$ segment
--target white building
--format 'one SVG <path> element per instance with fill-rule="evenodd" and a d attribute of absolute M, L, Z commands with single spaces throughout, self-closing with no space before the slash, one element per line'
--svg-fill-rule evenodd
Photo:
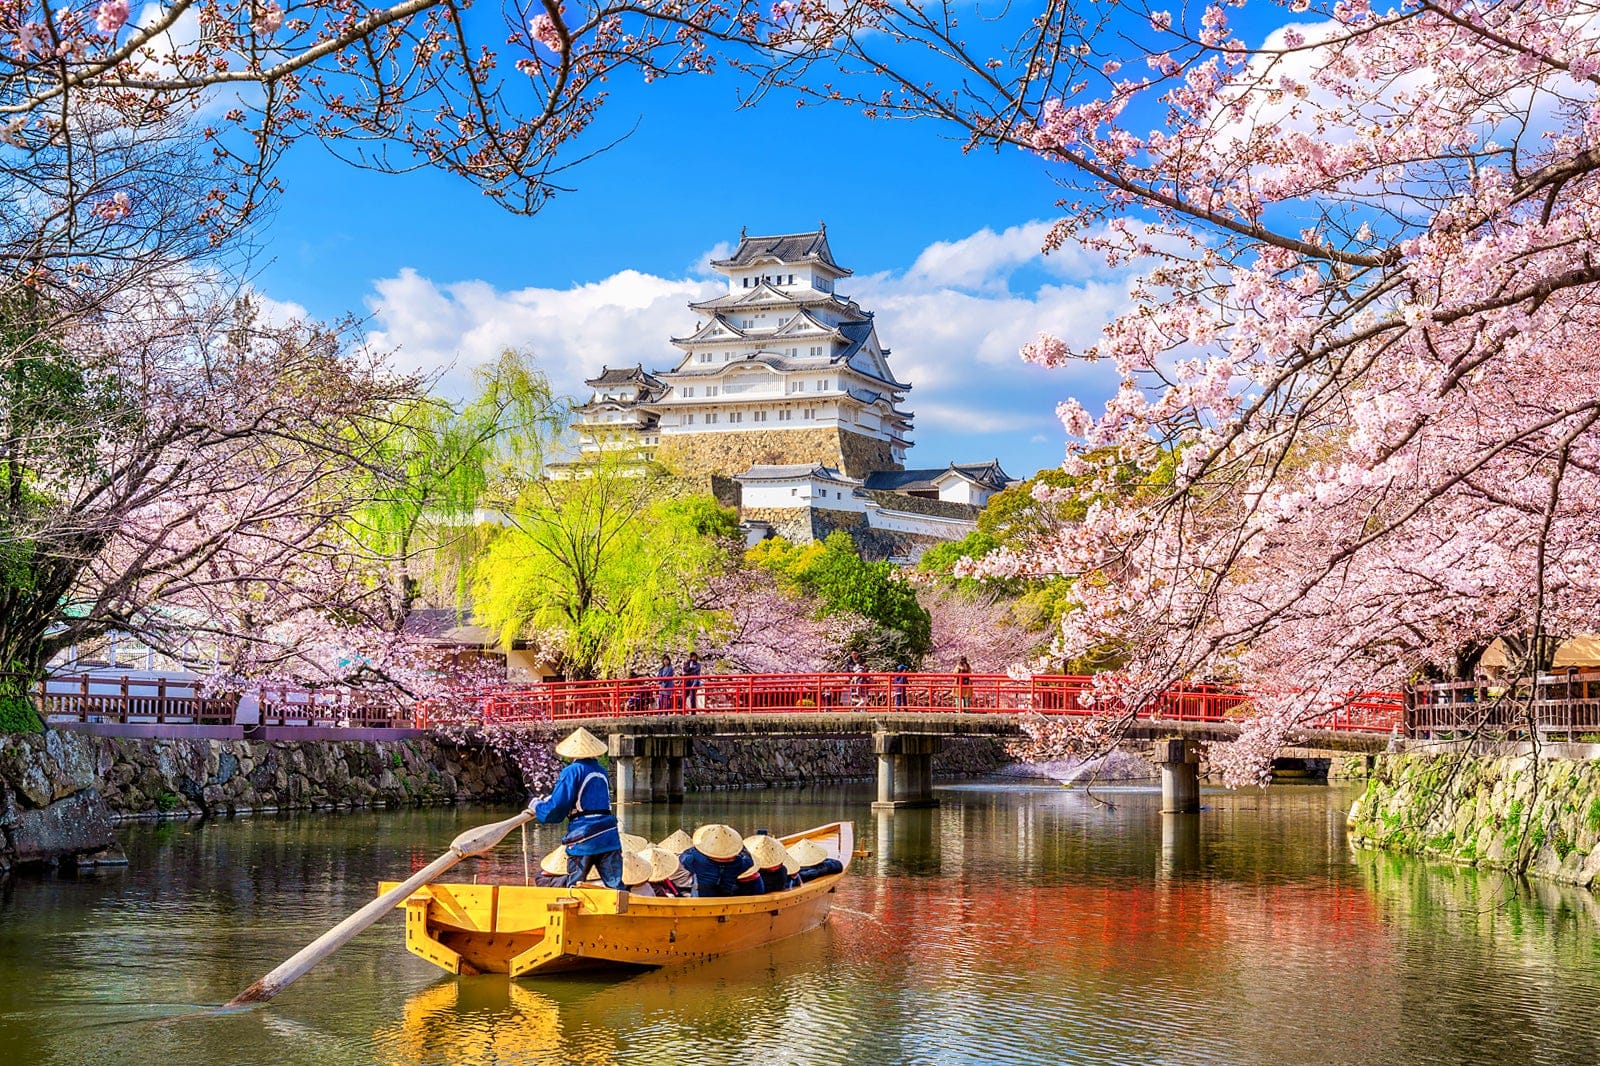
<path fill-rule="evenodd" d="M 575 424 L 588 449 L 619 445 L 625 438 L 672 469 L 685 474 L 738 474 L 753 464 L 807 462 L 832 466 L 853 477 L 904 466 L 912 415 L 899 407 L 910 386 L 893 378 L 871 314 L 835 291 L 835 282 L 851 273 L 834 261 L 823 226 L 815 232 L 754 237 L 744 233 L 731 257 L 711 263 L 727 280 L 727 293 L 690 306 L 699 317 L 694 329 L 671 342 L 683 352 L 675 368 L 648 374 L 642 371 L 609 371 L 588 383 L 597 390 Z"/>

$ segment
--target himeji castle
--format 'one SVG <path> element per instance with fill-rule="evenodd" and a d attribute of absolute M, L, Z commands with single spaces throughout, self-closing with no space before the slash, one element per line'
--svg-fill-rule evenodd
<path fill-rule="evenodd" d="M 995 462 L 906 470 L 913 414 L 902 406 L 912 384 L 896 379 L 870 313 L 835 287 L 852 272 L 834 260 L 825 224 L 810 232 L 756 237 L 743 232 L 733 254 L 710 264 L 728 282 L 724 294 L 688 306 L 697 316 L 695 327 L 670 342 L 682 352 L 673 369 L 609 368 L 588 381 L 592 398 L 575 412 L 573 424 L 584 455 L 606 452 L 657 462 L 680 475 L 720 477 L 738 501 L 746 524 L 804 542 L 839 527 L 851 531 L 866 552 L 913 559 L 927 543 L 966 536 L 984 502 L 1012 481 Z"/>

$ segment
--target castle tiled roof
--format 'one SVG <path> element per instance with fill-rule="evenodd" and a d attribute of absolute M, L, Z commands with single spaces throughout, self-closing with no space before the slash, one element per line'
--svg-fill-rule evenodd
<path fill-rule="evenodd" d="M 825 225 L 820 225 L 818 230 L 804 233 L 761 236 L 752 236 L 742 233 L 739 245 L 728 259 L 712 261 L 711 266 L 718 268 L 743 267 L 759 261 L 773 259 L 786 263 L 809 262 L 822 263 L 839 275 L 848 275 L 852 272 L 841 267 L 834 261 L 827 241 Z"/>
<path fill-rule="evenodd" d="M 968 480 L 997 491 L 1005 488 L 1012 481 L 996 460 L 987 463 L 975 464 L 951 464 L 946 468 L 894 471 L 873 471 L 863 480 L 863 487 L 869 490 L 886 490 L 898 492 L 937 490 L 937 482 L 952 472 Z"/>
<path fill-rule="evenodd" d="M 631 368 L 611 368 L 603 366 L 601 375 L 592 379 L 586 379 L 585 383 L 591 387 L 598 388 L 610 385 L 636 383 L 653 390 L 663 388 L 665 384 L 643 369 L 641 363 Z"/>
<path fill-rule="evenodd" d="M 861 483 L 843 475 L 835 468 L 813 463 L 776 465 L 752 464 L 747 471 L 734 477 L 735 481 L 773 481 L 811 479 L 823 480 L 846 486 L 856 486 Z"/>

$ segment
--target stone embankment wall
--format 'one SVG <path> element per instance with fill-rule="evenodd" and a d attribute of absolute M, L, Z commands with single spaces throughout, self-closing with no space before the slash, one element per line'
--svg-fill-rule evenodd
<path fill-rule="evenodd" d="M 114 847 L 114 824 L 127 819 L 225 815 L 280 810 L 487 802 L 525 803 L 529 794 L 514 760 L 487 746 L 463 746 L 430 738 L 387 741 L 265 741 L 107 737 L 53 730 L 40 735 L 0 736 L 0 871 L 14 865 L 96 855 Z M 877 765 L 867 736 L 834 739 L 697 738 L 685 768 L 685 785 L 692 790 L 789 785 L 874 778 Z M 937 776 L 980 776 L 1008 763 L 1000 739 L 957 736 L 934 761 Z"/>
<path fill-rule="evenodd" d="M 867 735 L 836 738 L 788 738 L 776 743 L 770 738 L 696 738 L 685 764 L 685 788 L 691 791 L 797 785 L 819 782 L 869 780 L 876 778 L 877 763 Z M 936 777 L 972 777 L 988 775 L 1011 762 L 1000 739 L 987 737 L 952 737 L 946 740 L 943 751 L 933 759 Z"/>
<path fill-rule="evenodd" d="M 454 746 L 432 740 L 267 742 L 197 739 L 143 739 L 93 736 L 54 730 L 40 735 L 0 736 L 0 867 L 90 854 L 113 845 L 113 823 L 120 819 L 214 815 L 268 810 L 428 804 L 506 799 L 521 803 L 527 796 L 516 767 L 487 749 Z"/>
<path fill-rule="evenodd" d="M 1480 755 L 1461 752 L 1411 752 L 1376 756 L 1366 790 L 1351 810 L 1350 839 L 1355 845 L 1406 852 L 1458 863 L 1525 873 L 1531 876 L 1594 888 L 1600 873 L 1600 759 L 1536 758 L 1530 754 Z M 1340 767 L 1339 776 L 1354 777 L 1366 767 L 1360 758 Z"/>

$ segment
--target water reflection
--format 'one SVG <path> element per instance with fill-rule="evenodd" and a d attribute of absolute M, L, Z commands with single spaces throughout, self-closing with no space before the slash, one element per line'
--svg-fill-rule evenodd
<path fill-rule="evenodd" d="M 1161 816 L 1161 859 L 1159 871 L 1161 877 L 1167 879 L 1176 878 L 1200 872 L 1202 868 L 1201 860 L 1200 833 L 1201 822 L 1199 813 L 1172 812 L 1162 811 Z"/>
<path fill-rule="evenodd" d="M 1162 818 L 1153 788 L 1105 789 L 1092 796 L 1051 787 L 988 785 L 941 790 L 942 807 L 873 816 L 870 789 L 694 795 L 681 807 L 634 807 L 629 829 L 655 837 L 711 819 L 780 833 L 850 817 L 869 851 L 841 885 L 828 926 L 759 951 L 627 979 L 551 978 L 514 984 L 495 976 L 456 980 L 403 953 L 398 920 L 361 937 L 264 1011 L 196 1018 L 194 1005 L 219 1003 L 370 896 L 375 881 L 431 859 L 459 829 L 493 819 L 501 812 L 439 811 L 282 817 L 130 830 L 131 868 L 100 879 L 10 881 L 0 901 L 0 1061 L 38 1063 L 419 1063 L 934 1062 L 943 1063 L 1600 1062 L 1600 1022 L 1588 1008 L 1600 995 L 1600 909 L 1590 894 L 1345 850 L 1342 831 L 1349 794 L 1316 786 L 1208 796 L 1201 814 Z M 492 861 L 467 867 L 463 878 L 522 878 L 516 844 Z M 555 831 L 539 829 L 529 849 L 550 847 Z"/>

